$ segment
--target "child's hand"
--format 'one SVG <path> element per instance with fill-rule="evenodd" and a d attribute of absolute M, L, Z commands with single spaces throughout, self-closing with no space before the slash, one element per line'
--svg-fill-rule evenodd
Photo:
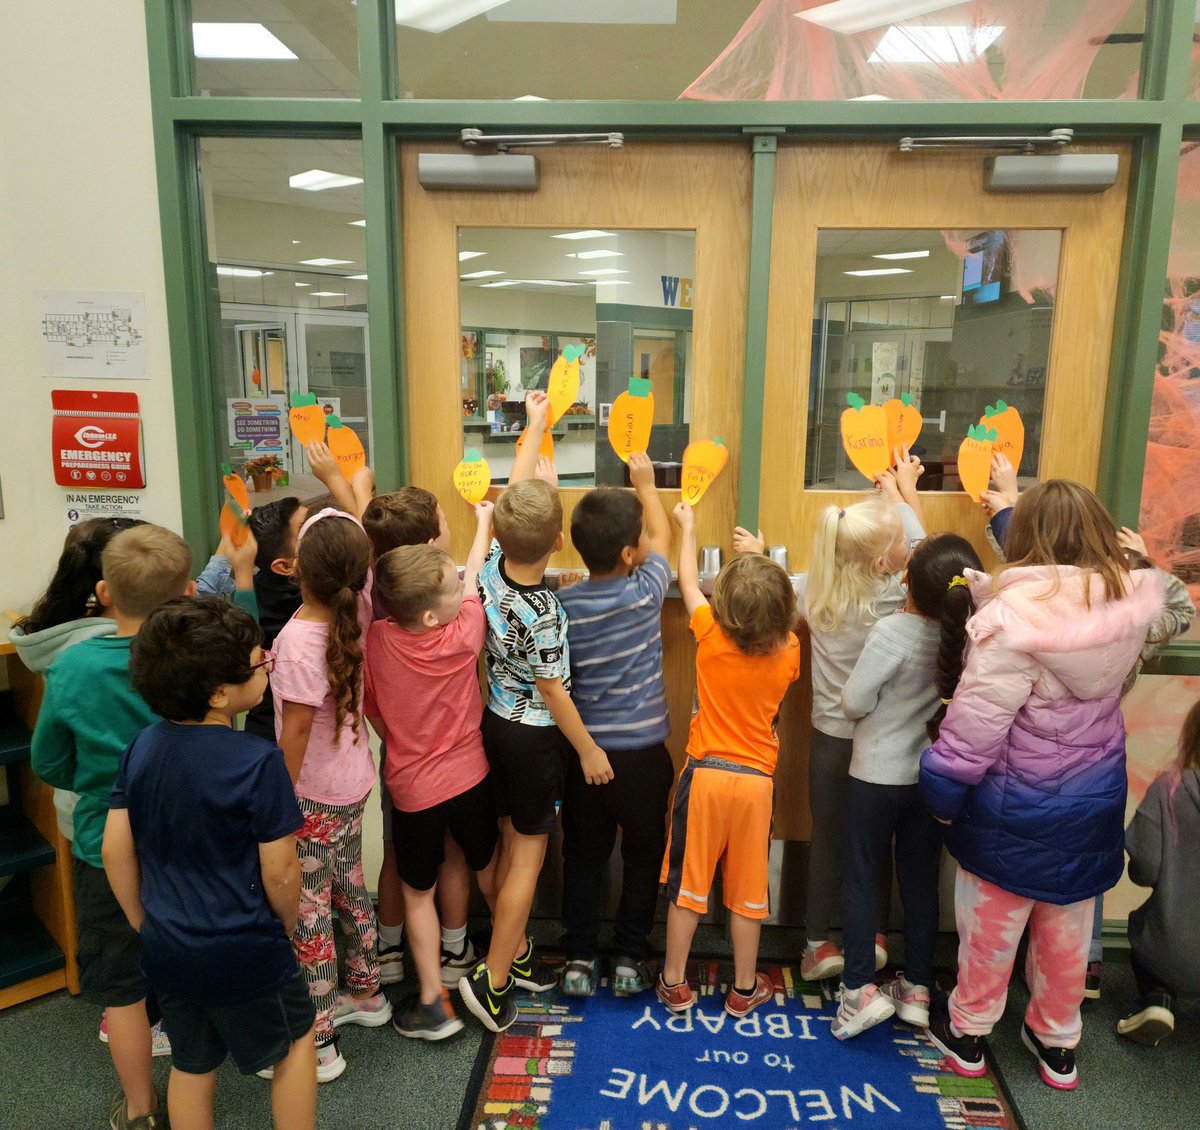
<path fill-rule="evenodd" d="M 916 483 L 925 470 L 919 457 L 911 454 L 906 447 L 895 452 L 896 464 L 894 471 L 898 487 L 901 493 L 916 491 Z"/>
<path fill-rule="evenodd" d="M 687 502 L 681 501 L 674 508 L 672 513 L 675 520 L 682 532 L 686 534 L 694 532 L 694 513 L 691 506 Z"/>
<path fill-rule="evenodd" d="M 535 478 L 546 482 L 557 489 L 558 485 L 558 474 L 553 460 L 544 455 L 539 455 L 534 475 Z"/>
<path fill-rule="evenodd" d="M 543 391 L 535 390 L 528 393 L 524 402 L 529 426 L 539 423 L 544 427 L 547 421 L 549 406 L 549 396 Z"/>
<path fill-rule="evenodd" d="M 986 490 L 981 493 L 981 504 L 990 519 L 1002 510 L 1007 509 L 1012 505 L 1007 496 L 998 491 Z"/>
<path fill-rule="evenodd" d="M 1007 501 L 1000 509 L 1015 505 L 1018 495 L 1017 477 L 1016 472 L 1008 458 L 1002 454 L 997 453 L 992 456 L 991 471 L 991 479 L 995 486 L 995 492 L 1004 497 Z"/>
<path fill-rule="evenodd" d="M 1122 548 L 1139 554 L 1144 557 L 1148 557 L 1147 547 L 1143 537 L 1138 532 L 1127 527 L 1122 527 L 1118 532 L 1117 539 Z"/>
<path fill-rule="evenodd" d="M 253 587 L 254 566 L 258 548 L 256 540 L 248 525 L 245 530 L 245 541 L 239 546 L 235 546 L 230 543 L 229 552 L 223 555 L 229 560 L 236 587 L 245 591 Z"/>
<path fill-rule="evenodd" d="M 325 442 L 314 442 L 304 445 L 304 451 L 313 474 L 320 482 L 327 485 L 332 477 L 341 474 L 336 461 Z"/>
<path fill-rule="evenodd" d="M 740 554 L 764 554 L 766 549 L 765 542 L 760 529 L 756 536 L 741 526 L 735 528 L 733 535 L 733 549 Z"/>
<path fill-rule="evenodd" d="M 474 504 L 473 508 L 477 521 L 480 526 L 490 526 L 494 508 L 494 503 L 486 499 Z"/>
<path fill-rule="evenodd" d="M 890 502 L 897 503 L 903 501 L 900 491 L 896 470 L 890 468 L 876 475 L 874 480 L 878 491 Z"/>
<path fill-rule="evenodd" d="M 651 490 L 655 489 L 654 466 L 647 453 L 635 452 L 630 455 L 628 463 L 631 485 L 637 490 L 647 489 Z"/>
<path fill-rule="evenodd" d="M 559 574 L 557 578 L 557 589 L 560 590 L 582 582 L 584 578 L 584 573 L 576 571 L 567 571 Z"/>
<path fill-rule="evenodd" d="M 600 785 L 605 784 L 613 780 L 614 774 L 610 763 L 604 750 L 598 746 L 593 746 L 591 750 L 580 755 L 581 766 L 587 785 Z"/>

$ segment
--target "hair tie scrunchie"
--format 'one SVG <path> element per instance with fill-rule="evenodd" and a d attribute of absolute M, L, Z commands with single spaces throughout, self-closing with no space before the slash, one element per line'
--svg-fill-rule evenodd
<path fill-rule="evenodd" d="M 969 586 L 969 581 L 963 575 L 957 575 L 952 578 L 948 585 L 948 591 L 958 586 Z"/>
<path fill-rule="evenodd" d="M 846 516 L 846 509 L 839 509 L 838 516 L 839 521 Z"/>
<path fill-rule="evenodd" d="M 947 706 L 952 703 L 953 697 L 949 698 L 941 698 L 941 703 Z"/>

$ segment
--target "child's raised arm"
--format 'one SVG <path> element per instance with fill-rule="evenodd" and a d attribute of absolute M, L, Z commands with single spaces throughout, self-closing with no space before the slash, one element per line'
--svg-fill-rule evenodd
<path fill-rule="evenodd" d="M 760 529 L 756 535 L 744 528 L 739 526 L 734 528 L 733 537 L 733 549 L 740 554 L 764 554 L 766 550 L 766 544 Z"/>
<path fill-rule="evenodd" d="M 465 564 L 463 579 L 465 588 L 464 595 L 469 596 L 475 593 L 476 579 L 485 562 L 491 541 L 491 533 L 492 515 L 494 507 L 492 502 L 484 500 L 474 505 L 477 526 L 475 536 Z"/>
<path fill-rule="evenodd" d="M 304 450 L 313 474 L 326 488 L 341 509 L 359 519 L 369 500 L 369 495 L 360 502 L 355 490 L 342 474 L 336 460 L 325 443 L 321 442 L 305 444 Z"/>
<path fill-rule="evenodd" d="M 709 603 L 699 587 L 699 581 L 694 529 L 694 512 L 688 503 L 681 501 L 674 508 L 673 515 L 681 530 L 681 540 L 678 571 L 678 585 L 690 619 L 696 609 Z"/>
<path fill-rule="evenodd" d="M 653 463 L 646 453 L 636 452 L 631 454 L 628 462 L 631 483 L 643 508 L 651 550 L 664 557 L 668 555 L 672 538 L 670 522 L 655 485 Z"/>
<path fill-rule="evenodd" d="M 525 402 L 527 421 L 523 442 L 516 454 L 509 478 L 509 485 L 535 476 L 542 439 L 547 427 L 549 399 L 545 392 L 535 390 L 528 393 Z"/>

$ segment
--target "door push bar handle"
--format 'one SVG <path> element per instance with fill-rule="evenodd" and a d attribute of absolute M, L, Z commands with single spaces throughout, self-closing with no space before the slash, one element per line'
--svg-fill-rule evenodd
<path fill-rule="evenodd" d="M 942 410 L 937 417 L 923 417 L 923 423 L 936 424 L 939 432 L 944 433 L 946 420 L 946 410 Z"/>

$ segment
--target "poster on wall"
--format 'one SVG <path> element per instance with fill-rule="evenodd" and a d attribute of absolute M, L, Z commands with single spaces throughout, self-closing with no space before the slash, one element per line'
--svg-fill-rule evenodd
<path fill-rule="evenodd" d="M 68 531 L 81 522 L 100 517 L 145 520 L 146 516 L 141 495 L 135 492 L 77 491 L 66 491 L 64 495 L 66 523 Z"/>
<path fill-rule="evenodd" d="M 878 341 L 872 343 L 872 382 L 871 405 L 881 405 L 896 396 L 898 356 L 898 342 Z"/>
<path fill-rule="evenodd" d="M 279 455 L 282 461 L 287 467 L 287 414 L 285 400 L 281 397 L 255 399 L 239 398 L 227 398 L 228 443 L 231 447 L 245 451 L 248 457 L 271 454 Z"/>
<path fill-rule="evenodd" d="M 53 390 L 52 395 L 52 444 L 55 481 L 58 485 L 77 489 L 126 490 L 146 486 L 138 401 L 136 393 Z"/>
<path fill-rule="evenodd" d="M 147 379 L 145 298 L 143 293 L 118 291 L 37 291 L 42 375 L 62 378 Z"/>

